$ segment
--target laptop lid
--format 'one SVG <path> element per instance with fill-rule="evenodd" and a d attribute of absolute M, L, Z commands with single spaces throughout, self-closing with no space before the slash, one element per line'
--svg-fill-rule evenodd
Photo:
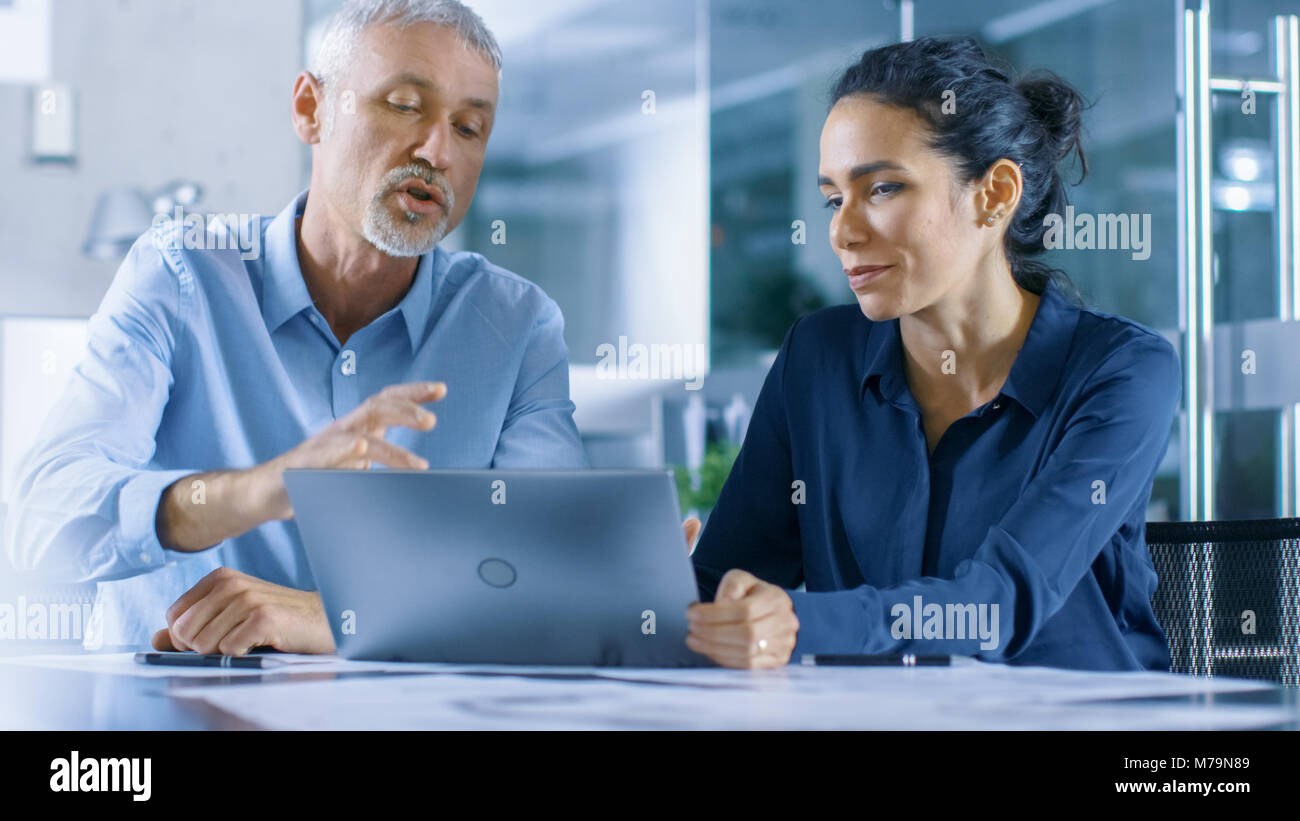
<path fill-rule="evenodd" d="M 672 473 L 660 470 L 548 470 L 364 470 L 287 470 L 284 478 L 310 566 L 322 597 L 340 656 L 357 659 L 499 664 L 690 666 L 711 664 L 685 646 L 687 606 L 698 598 L 695 578 L 686 547 Z"/>

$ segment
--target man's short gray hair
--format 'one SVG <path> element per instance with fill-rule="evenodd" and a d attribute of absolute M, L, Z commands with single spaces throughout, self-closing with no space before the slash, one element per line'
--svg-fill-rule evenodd
<path fill-rule="evenodd" d="M 339 79 L 346 73 L 364 29 L 371 25 L 386 24 L 403 28 L 419 23 L 432 23 L 453 28 L 464 46 L 476 50 L 496 69 L 500 78 L 502 58 L 498 42 L 478 14 L 457 0 L 347 0 L 327 23 L 311 67 L 312 73 L 325 89 L 324 129 L 326 136 L 332 129 L 333 111 Z"/>

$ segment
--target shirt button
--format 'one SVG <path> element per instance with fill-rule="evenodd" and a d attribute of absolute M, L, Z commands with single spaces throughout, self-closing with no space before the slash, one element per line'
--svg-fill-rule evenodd
<path fill-rule="evenodd" d="M 149 554 L 142 551 L 139 555 L 140 562 L 148 565 L 151 561 L 151 558 Z"/>
<path fill-rule="evenodd" d="M 996 402 L 992 405 L 993 409 L 998 409 L 1002 406 L 1000 402 Z"/>

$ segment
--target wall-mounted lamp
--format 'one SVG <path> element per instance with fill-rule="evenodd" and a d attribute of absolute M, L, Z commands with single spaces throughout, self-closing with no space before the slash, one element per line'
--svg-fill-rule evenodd
<path fill-rule="evenodd" d="M 181 180 L 172 182 L 149 194 L 131 186 L 118 186 L 107 189 L 100 194 L 95 206 L 82 248 L 83 254 L 94 259 L 120 260 L 140 236 L 149 230 L 156 214 L 171 214 L 176 207 L 186 208 L 198 202 L 202 195 L 202 188 L 196 183 Z"/>

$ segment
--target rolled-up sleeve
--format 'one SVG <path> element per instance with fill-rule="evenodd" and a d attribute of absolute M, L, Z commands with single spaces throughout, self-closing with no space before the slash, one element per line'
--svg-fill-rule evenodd
<path fill-rule="evenodd" d="M 564 322 L 559 307 L 547 297 L 543 302 L 537 318 L 529 332 L 522 358 L 517 381 L 494 453 L 492 468 L 587 468 L 586 454 L 573 417 L 574 406 L 569 393 L 569 365 L 567 345 L 564 340 Z"/>
<path fill-rule="evenodd" d="M 86 356 L 71 372 L 66 390 L 44 423 L 35 443 L 21 461 L 4 536 L 6 551 L 15 569 L 50 581 L 77 582 L 122 578 L 160 568 L 170 556 L 159 543 L 154 521 L 162 492 L 173 482 L 197 470 L 151 470 L 158 427 L 173 385 L 173 370 L 185 308 L 178 273 L 165 260 L 150 233 L 138 239 L 120 267 L 97 312 L 88 320 Z"/>
<path fill-rule="evenodd" d="M 1137 505 L 1146 507 L 1157 468 L 1166 451 L 1172 423 L 1181 397 L 1181 371 L 1177 354 L 1166 340 L 1148 333 L 1108 354 L 1086 381 L 1051 454 L 1001 520 L 989 528 L 973 556 L 955 565 L 953 578 L 921 577 L 887 587 L 861 586 L 840 591 L 791 593 L 800 626 L 795 654 L 844 652 L 855 653 L 926 652 L 977 655 L 989 661 L 1006 661 L 1024 649 L 1080 583 L 1100 553 Z M 923 637 L 895 628 L 902 616 L 919 623 L 927 614 L 912 614 L 917 602 L 946 614 L 950 607 L 986 606 L 998 638 L 990 648 L 990 639 Z"/>

